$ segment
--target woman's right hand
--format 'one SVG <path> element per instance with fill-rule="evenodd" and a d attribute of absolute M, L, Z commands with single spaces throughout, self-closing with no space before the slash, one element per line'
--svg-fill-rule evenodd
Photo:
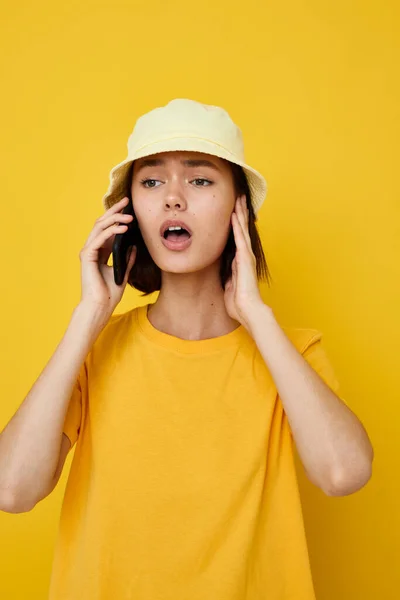
<path fill-rule="evenodd" d="M 107 265 L 111 252 L 116 233 L 121 233 L 127 230 L 127 224 L 132 221 L 133 216 L 121 212 L 128 202 L 129 198 L 125 197 L 115 204 L 96 220 L 93 228 L 84 246 L 79 254 L 81 262 L 81 282 L 82 288 L 81 303 L 93 305 L 96 310 L 103 311 L 109 318 L 121 299 L 126 286 L 130 271 L 135 262 L 137 250 L 136 246 L 133 247 L 128 260 L 127 255 L 127 268 L 123 283 L 119 287 L 114 280 L 113 266 Z M 129 255 L 129 248 L 127 254 Z"/>

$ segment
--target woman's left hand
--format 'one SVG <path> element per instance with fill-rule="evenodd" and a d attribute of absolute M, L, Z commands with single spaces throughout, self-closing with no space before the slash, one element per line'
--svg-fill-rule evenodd
<path fill-rule="evenodd" d="M 231 216 L 234 235 L 236 246 L 236 252 L 235 257 L 232 262 L 232 276 L 227 282 L 225 286 L 224 298 L 226 309 L 230 317 L 236 320 L 249 330 L 252 313 L 254 315 L 254 309 L 264 305 L 259 289 L 256 271 L 256 259 L 252 250 L 250 237 L 248 229 L 248 209 L 246 205 L 246 198 L 243 194 L 236 201 L 235 209 Z"/>

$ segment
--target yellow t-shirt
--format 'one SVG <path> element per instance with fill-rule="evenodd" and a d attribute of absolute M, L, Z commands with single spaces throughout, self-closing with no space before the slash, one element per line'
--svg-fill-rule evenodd
<path fill-rule="evenodd" d="M 50 585 L 50 600 L 315 600 L 294 461 L 294 444 L 288 421 L 272 378 L 252 337 L 243 326 L 223 336 L 202 340 L 185 340 L 159 331 L 148 321 L 146 305 L 111 317 L 83 363 L 66 415 L 64 431 L 76 446 L 63 501 Z M 329 386 L 337 392 L 338 383 L 321 342 L 321 333 L 315 330 L 282 327 L 288 337 Z"/>

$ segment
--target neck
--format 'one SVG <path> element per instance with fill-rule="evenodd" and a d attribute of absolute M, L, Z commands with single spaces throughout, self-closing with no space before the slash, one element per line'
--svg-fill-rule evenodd
<path fill-rule="evenodd" d="M 212 338 L 227 334 L 237 328 L 240 324 L 229 316 L 226 310 L 224 300 L 224 291 L 217 276 L 200 277 L 198 272 L 181 274 L 163 272 L 161 289 L 156 302 L 152 304 L 148 312 L 149 321 L 157 329 L 165 333 L 187 340 L 199 340 Z"/>

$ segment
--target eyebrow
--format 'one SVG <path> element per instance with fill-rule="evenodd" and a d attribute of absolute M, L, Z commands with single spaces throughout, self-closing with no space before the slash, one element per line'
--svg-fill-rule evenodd
<path fill-rule="evenodd" d="M 181 159 L 181 164 L 188 167 L 202 167 L 202 166 L 211 168 L 219 172 L 221 170 L 215 164 L 205 159 Z M 142 169 L 146 167 L 165 166 L 165 161 L 162 159 L 147 159 L 141 162 L 137 170 L 137 173 Z"/>

